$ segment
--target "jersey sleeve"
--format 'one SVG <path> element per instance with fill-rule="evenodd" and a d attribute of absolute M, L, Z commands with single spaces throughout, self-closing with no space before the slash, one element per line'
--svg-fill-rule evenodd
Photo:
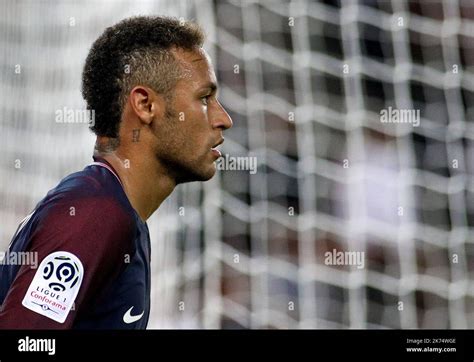
<path fill-rule="evenodd" d="M 40 213 L 38 225 L 31 235 L 31 240 L 27 251 L 37 253 L 38 266 L 35 270 L 28 265 L 21 266 L 11 286 L 0 311 L 0 329 L 67 329 L 72 327 L 78 315 L 90 313 L 96 302 L 118 276 L 125 267 L 133 251 L 133 243 L 136 227 L 133 216 L 112 198 L 102 197 L 89 197 L 74 200 L 57 202 Z"/>

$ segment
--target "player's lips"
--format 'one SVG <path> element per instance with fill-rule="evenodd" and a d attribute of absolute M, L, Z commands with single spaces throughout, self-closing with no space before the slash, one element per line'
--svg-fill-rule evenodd
<path fill-rule="evenodd" d="M 211 148 L 211 151 L 216 158 L 218 158 L 222 157 L 222 156 L 221 152 L 217 149 L 213 148 L 212 150 Z"/>
<path fill-rule="evenodd" d="M 224 138 L 222 137 L 211 147 L 214 148 L 215 148 L 224 142 Z"/>
<path fill-rule="evenodd" d="M 224 142 L 224 138 L 221 138 L 218 142 L 217 141 L 211 149 L 211 151 L 216 158 L 218 158 L 222 157 L 221 151 L 215 148 Z"/>

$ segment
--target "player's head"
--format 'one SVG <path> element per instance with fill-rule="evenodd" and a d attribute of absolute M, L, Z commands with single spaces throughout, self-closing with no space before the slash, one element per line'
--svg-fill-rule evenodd
<path fill-rule="evenodd" d="M 217 169 L 214 163 L 217 157 L 211 149 L 222 140 L 222 131 L 232 126 L 232 121 L 216 98 L 216 77 L 209 57 L 203 49 L 204 35 L 198 24 L 165 17 L 146 17 L 142 16 L 126 19 L 109 28 L 94 42 L 87 58 L 83 74 L 82 93 L 89 108 L 95 112 L 95 121 L 91 128 L 98 138 L 96 147 L 102 152 L 109 152 L 121 148 L 140 152 L 145 157 L 153 157 L 159 166 L 171 175 L 177 183 L 211 178 Z"/>

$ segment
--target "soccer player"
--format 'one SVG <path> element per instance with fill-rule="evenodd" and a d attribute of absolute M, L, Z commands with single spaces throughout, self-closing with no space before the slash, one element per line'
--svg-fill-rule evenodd
<path fill-rule="evenodd" d="M 232 126 L 232 120 L 216 98 L 216 77 L 208 55 L 203 49 L 204 35 L 198 24 L 165 17 L 139 17 L 126 19 L 107 29 L 93 44 L 86 61 L 83 73 L 82 93 L 88 105 L 95 115 L 91 128 L 97 136 L 92 164 L 66 177 L 40 201 L 32 213 L 22 221 L 9 247 L 9 252 L 36 252 L 40 263 L 36 270 L 26 265 L 0 265 L 0 328 L 49 329 L 146 329 L 150 307 L 150 239 L 146 221 L 179 183 L 209 180 L 216 172 L 215 160 L 221 155 L 216 147 L 223 142 L 223 131 Z"/>

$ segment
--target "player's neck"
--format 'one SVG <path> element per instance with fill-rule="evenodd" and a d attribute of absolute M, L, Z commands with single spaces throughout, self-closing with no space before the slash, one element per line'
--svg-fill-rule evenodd
<path fill-rule="evenodd" d="M 111 164 L 117 173 L 122 183 L 125 192 L 132 206 L 136 211 L 142 220 L 145 221 L 156 211 L 161 204 L 171 193 L 176 185 L 175 181 L 165 173 L 156 168 L 156 163 L 152 164 L 154 160 L 150 158 L 138 157 L 132 154 L 123 155 L 119 150 L 104 153 L 97 150 L 94 151 L 94 157 L 101 157 Z"/>

